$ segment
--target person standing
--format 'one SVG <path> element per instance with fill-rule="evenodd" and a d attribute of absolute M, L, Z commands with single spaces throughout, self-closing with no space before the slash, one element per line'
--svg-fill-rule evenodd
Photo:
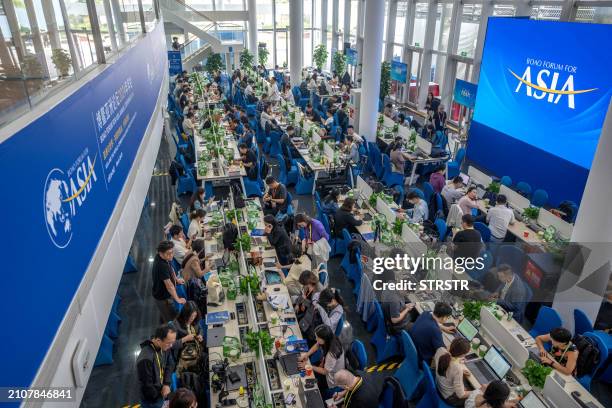
<path fill-rule="evenodd" d="M 137 373 L 139 385 L 142 408 L 161 408 L 164 404 L 164 400 L 169 396 L 172 374 L 174 371 L 174 361 L 170 351 L 176 339 L 176 331 L 166 323 L 156 329 L 154 334 L 151 339 L 145 341 L 140 344 L 141 349 L 136 361 Z"/>
<path fill-rule="evenodd" d="M 177 277 L 171 263 L 174 253 L 174 244 L 170 241 L 162 241 L 157 248 L 157 253 L 154 259 L 152 270 L 153 287 L 152 292 L 160 313 L 160 322 L 167 323 L 175 318 L 177 313 L 173 301 L 183 305 L 187 300 L 178 296 L 176 289 L 176 284 L 184 284 L 184 280 Z"/>

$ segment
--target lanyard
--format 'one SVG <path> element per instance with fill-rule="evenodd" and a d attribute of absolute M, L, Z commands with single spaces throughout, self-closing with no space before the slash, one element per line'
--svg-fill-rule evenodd
<path fill-rule="evenodd" d="M 153 349 L 155 353 L 157 363 L 159 368 L 160 376 L 160 383 L 163 384 L 164 372 L 164 370 L 161 364 L 160 356 L 154 346 L 152 346 Z"/>
<path fill-rule="evenodd" d="M 349 391 L 347 396 L 344 401 L 344 407 L 347 408 L 348 408 L 351 399 L 357 389 L 361 386 L 363 382 L 363 378 L 360 378 L 359 382 L 356 385 L 353 389 Z"/>

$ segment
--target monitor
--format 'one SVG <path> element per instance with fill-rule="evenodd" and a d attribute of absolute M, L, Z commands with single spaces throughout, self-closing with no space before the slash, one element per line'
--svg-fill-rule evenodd
<path fill-rule="evenodd" d="M 330 164 L 334 162 L 334 150 L 330 145 L 329 143 L 324 143 L 324 152 Z"/>
<path fill-rule="evenodd" d="M 468 341 L 472 341 L 474 337 L 478 334 L 478 329 L 466 318 L 465 318 L 458 324 L 457 329 Z"/>
<path fill-rule="evenodd" d="M 394 223 L 396 219 L 396 215 L 395 213 L 386 202 L 379 197 L 377 199 L 376 209 L 377 211 L 385 216 L 389 224 L 393 224 Z"/>
<path fill-rule="evenodd" d="M 469 186 L 470 184 L 470 176 L 462 172 L 460 172 L 459 176 L 460 176 L 462 180 L 464 185 Z"/>
<path fill-rule="evenodd" d="M 363 197 L 367 200 L 369 200 L 370 196 L 372 195 L 373 191 L 372 187 L 360 176 L 357 177 L 357 182 L 356 187 L 361 193 Z"/>
<path fill-rule="evenodd" d="M 548 211 L 543 208 L 540 208 L 539 216 L 538 217 L 537 222 L 543 227 L 553 226 L 561 237 L 568 239 L 570 238 L 573 229 L 573 225 L 565 221 L 559 217 Z"/>
<path fill-rule="evenodd" d="M 497 375 L 501 379 L 503 379 L 511 367 L 511 364 L 503 357 L 499 351 L 495 346 L 491 346 L 485 355 L 484 359 L 490 367 Z"/>
<path fill-rule="evenodd" d="M 431 155 L 432 146 L 431 142 L 430 142 L 423 138 L 419 136 L 417 136 L 416 141 L 417 146 L 419 150 L 420 150 L 427 155 Z"/>
<path fill-rule="evenodd" d="M 406 245 L 406 252 L 410 252 L 411 257 L 420 257 L 427 253 L 427 248 L 426 244 L 422 242 L 418 235 L 412 230 L 408 224 L 404 223 L 402 227 L 402 233 L 401 237 L 404 242 L 410 245 Z"/>
<path fill-rule="evenodd" d="M 493 314 L 489 308 L 483 307 L 480 314 L 480 331 L 484 333 L 491 338 L 493 343 L 497 344 L 500 348 L 504 350 L 505 354 L 514 365 L 518 367 L 523 367 L 529 358 L 529 353 L 523 341 L 517 337 L 520 334 L 522 338 L 533 343 L 532 337 L 514 320 L 510 322 L 500 320 Z"/>
<path fill-rule="evenodd" d="M 312 140 L 315 144 L 318 144 L 321 140 L 321 138 L 318 132 L 319 130 L 320 129 L 316 126 L 313 126 L 315 130 L 313 131 Z"/>
<path fill-rule="evenodd" d="M 468 166 L 468 175 L 471 179 L 471 182 L 478 185 L 483 185 L 481 186 L 487 187 L 491 184 L 492 180 L 492 177 L 491 177 L 472 166 Z"/>
<path fill-rule="evenodd" d="M 500 185 L 500 193 L 506 196 L 508 203 L 512 207 L 519 210 L 523 210 L 531 205 L 529 199 L 521 195 L 517 192 L 504 185 Z"/>
<path fill-rule="evenodd" d="M 547 405 L 536 395 L 532 389 L 530 392 L 526 394 L 524 398 L 520 401 L 520 406 L 523 408 L 547 408 Z"/>

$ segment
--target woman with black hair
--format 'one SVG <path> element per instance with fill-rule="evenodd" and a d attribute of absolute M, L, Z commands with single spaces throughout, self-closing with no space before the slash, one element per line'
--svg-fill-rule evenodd
<path fill-rule="evenodd" d="M 283 268 L 289 268 L 293 262 L 292 247 L 291 241 L 285 229 L 282 225 L 278 225 L 277 221 L 273 215 L 267 214 L 269 215 L 264 216 L 264 232 L 267 237 L 270 244 L 276 251 L 278 261 Z"/>
<path fill-rule="evenodd" d="M 321 203 L 321 207 L 323 212 L 328 215 L 333 216 L 339 208 L 338 201 L 340 195 L 340 191 L 336 188 L 333 188 L 323 200 Z"/>
<path fill-rule="evenodd" d="M 188 238 L 192 240 L 196 238 L 203 237 L 205 231 L 203 226 L 203 222 L 207 212 L 202 209 L 198 209 L 190 213 L 190 224 L 188 230 Z"/>
<path fill-rule="evenodd" d="M 465 408 L 514 408 L 517 404 L 508 400 L 510 393 L 510 387 L 501 380 L 496 380 L 487 385 L 483 385 L 480 390 L 471 391 L 470 395 L 465 402 Z"/>
<path fill-rule="evenodd" d="M 572 341 L 572 335 L 570 331 L 562 327 L 552 329 L 550 333 L 542 335 L 536 337 L 536 344 L 540 352 L 540 357 L 543 364 L 548 365 L 563 374 L 568 375 L 574 375 L 576 368 L 578 356 L 578 351 L 576 346 Z M 547 352 L 544 346 L 545 343 L 551 343 L 550 352 Z"/>
<path fill-rule="evenodd" d="M 342 205 L 339 209 L 334 216 L 334 234 L 336 238 L 342 239 L 343 235 L 342 231 L 346 228 L 349 233 L 359 233 L 356 227 L 362 225 L 363 221 L 360 219 L 356 218 L 354 214 L 353 214 L 355 202 L 354 198 L 349 197 L 344 200 Z"/>
<path fill-rule="evenodd" d="M 211 270 L 210 266 L 206 261 L 205 250 L 205 241 L 202 239 L 197 239 L 192 242 L 191 249 L 186 255 L 181 265 L 182 269 L 182 275 L 186 285 L 187 298 L 196 302 L 200 310 L 201 314 L 205 314 L 207 310 L 206 286 L 203 280 L 204 275 Z"/>
<path fill-rule="evenodd" d="M 326 288 L 320 293 L 318 301 L 316 305 L 323 323 L 331 328 L 334 333 L 337 333 L 337 328 L 340 321 L 344 314 L 344 301 L 337 289 Z"/>
<path fill-rule="evenodd" d="M 177 332 L 176 340 L 172 347 L 172 352 L 179 372 L 188 369 L 195 369 L 203 351 L 203 337 L 200 326 L 201 314 L 198 305 L 192 301 L 187 301 L 179 314 L 170 324 Z"/>
<path fill-rule="evenodd" d="M 446 403 L 456 407 L 463 407 L 467 398 L 469 397 L 469 391 L 466 390 L 464 384 L 464 376 L 469 374 L 462 365 L 461 361 L 470 351 L 470 343 L 464 336 L 453 339 L 447 351 L 445 347 L 440 347 L 434 356 L 434 365 L 436 369 L 436 382 L 438 390 Z"/>
<path fill-rule="evenodd" d="M 298 365 L 303 369 L 310 356 L 319 350 L 321 350 L 323 357 L 318 365 L 312 367 L 314 373 L 318 381 L 319 388 L 325 400 L 336 392 L 343 391 L 335 384 L 335 374 L 339 371 L 345 368 L 345 357 L 341 342 L 328 325 L 320 325 L 315 330 L 316 343 L 310 349 L 307 353 L 302 353 L 299 358 Z"/>

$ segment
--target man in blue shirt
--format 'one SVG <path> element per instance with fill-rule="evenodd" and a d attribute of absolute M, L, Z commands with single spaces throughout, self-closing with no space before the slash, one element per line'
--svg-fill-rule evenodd
<path fill-rule="evenodd" d="M 412 190 L 407 196 L 408 201 L 413 205 L 412 213 L 409 217 L 409 221 L 413 223 L 420 223 L 428 219 L 429 219 L 429 211 L 428 206 L 425 200 L 421 199 L 417 193 Z"/>
<path fill-rule="evenodd" d="M 452 309 L 447 303 L 441 302 L 436 302 L 433 313 L 428 311 L 422 312 L 410 329 L 409 333 L 420 357 L 429 365 L 437 349 L 444 346 L 442 335 L 442 330 L 449 332 L 454 331 L 454 328 L 448 328 L 443 325 L 447 319 L 452 313 Z"/>

